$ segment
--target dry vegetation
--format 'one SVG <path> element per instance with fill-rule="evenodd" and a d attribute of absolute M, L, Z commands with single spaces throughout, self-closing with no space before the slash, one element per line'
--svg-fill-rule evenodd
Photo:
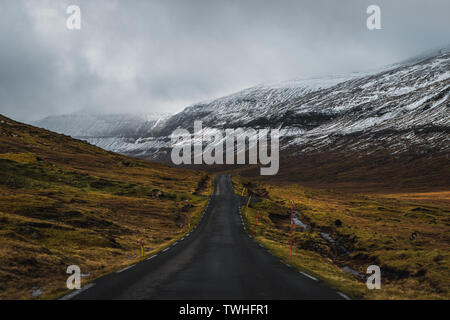
<path fill-rule="evenodd" d="M 450 191 L 432 192 L 409 192 L 384 194 L 380 193 L 367 193 L 343 192 L 306 187 L 291 183 L 272 182 L 266 179 L 246 178 L 235 176 L 233 180 L 236 192 L 240 194 L 245 186 L 253 196 L 245 220 L 249 230 L 253 233 L 257 211 L 259 215 L 256 239 L 277 255 L 292 265 L 317 277 L 330 285 L 354 298 L 375 299 L 450 299 Z M 367 290 L 364 278 L 368 265 L 380 265 L 382 274 L 382 290 Z M 294 200 L 294 210 L 298 212 L 298 218 L 308 226 L 307 231 L 298 225 L 294 225 L 294 241 L 293 259 L 289 262 L 290 200 Z M 360 275 L 348 273 L 349 267 Z"/>
<path fill-rule="evenodd" d="M 105 151 L 78 140 L 19 123 L 0 115 L 0 299 L 33 299 L 32 293 L 42 290 L 42 294 L 34 298 L 54 298 L 65 293 L 66 267 L 73 264 L 79 265 L 84 274 L 83 284 L 121 267 L 137 262 L 140 258 L 139 240 L 143 238 L 146 246 L 146 255 L 150 255 L 171 244 L 194 227 L 206 202 L 206 197 L 211 191 L 212 177 L 202 172 L 171 168 L 167 166 L 129 158 Z"/>
<path fill-rule="evenodd" d="M 281 150 L 280 159 L 280 169 L 276 176 L 266 176 L 266 180 L 271 182 L 284 183 L 288 182 L 319 189 L 332 189 L 350 192 L 379 193 L 422 193 L 448 191 L 450 186 L 450 176 L 449 155 L 448 151 L 436 150 L 411 150 L 401 153 L 391 154 L 389 150 L 382 152 L 372 150 L 361 152 L 351 150 L 333 151 L 297 154 L 295 150 Z M 260 177 L 259 165 L 234 167 L 230 172 L 249 178 Z M 217 166 L 215 171 L 225 171 L 231 168 L 223 166 Z"/>
<path fill-rule="evenodd" d="M 197 171 L 171 168 L 167 166 L 129 158 L 105 151 L 81 141 L 22 124 L 0 116 L 0 299 L 56 298 L 65 292 L 66 271 L 67 265 L 78 264 L 84 274 L 83 283 L 140 260 L 138 239 L 144 239 L 149 256 L 174 242 L 195 225 L 212 187 L 212 175 Z M 244 184 L 254 196 L 245 219 L 249 230 L 253 230 L 256 213 L 261 214 L 255 238 L 283 259 L 289 260 L 289 244 L 290 200 L 294 200 L 298 218 L 309 226 L 307 231 L 295 225 L 293 259 L 290 264 L 317 277 L 354 298 L 381 299 L 450 299 L 450 193 L 448 189 L 448 165 L 443 155 L 432 158 L 413 158 L 409 161 L 386 161 L 368 166 L 363 160 L 341 161 L 325 157 L 286 166 L 275 179 L 258 178 L 251 173 L 260 169 L 246 167 L 240 171 L 244 177 L 234 176 L 233 181 L 237 193 L 241 194 Z M 378 264 L 382 271 L 382 290 L 368 290 L 363 279 L 367 266 Z M 343 271 L 345 266 L 361 274 L 361 278 Z M 41 296 L 31 296 L 39 289 L 43 290 Z"/>

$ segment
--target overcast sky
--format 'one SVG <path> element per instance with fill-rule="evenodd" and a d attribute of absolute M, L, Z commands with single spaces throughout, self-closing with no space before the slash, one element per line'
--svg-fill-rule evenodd
<path fill-rule="evenodd" d="M 192 103 L 225 95 L 260 83 L 366 70 L 400 61 L 425 51 L 450 44 L 450 1 L 446 0 L 339 0 L 270 0 L 126 0 L 0 0 L 0 113 L 21 121 L 36 120 L 46 116 L 86 110 L 90 112 L 127 113 L 175 112 Z M 71 4 L 79 5 L 82 13 L 82 28 L 78 32 L 66 29 L 66 9 Z M 371 3 L 381 6 L 382 30 L 369 31 L 366 26 L 366 9 Z"/>

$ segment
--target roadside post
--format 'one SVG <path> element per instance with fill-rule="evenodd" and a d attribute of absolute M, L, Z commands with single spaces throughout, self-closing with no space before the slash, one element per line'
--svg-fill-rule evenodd
<path fill-rule="evenodd" d="M 144 257 L 144 242 L 142 238 L 140 241 L 141 253 L 141 257 Z"/>

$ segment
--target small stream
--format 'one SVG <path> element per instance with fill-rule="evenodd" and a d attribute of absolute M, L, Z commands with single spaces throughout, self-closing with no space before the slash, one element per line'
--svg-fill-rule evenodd
<path fill-rule="evenodd" d="M 297 225 L 298 225 L 303 228 L 304 231 L 308 231 L 306 230 L 310 229 L 310 226 L 302 222 L 298 217 L 298 211 L 293 211 L 293 222 Z"/>
<path fill-rule="evenodd" d="M 320 232 L 321 237 L 323 238 L 332 245 L 336 247 L 341 255 L 349 255 L 351 252 L 343 245 L 338 241 L 332 237 L 329 233 L 324 232 Z M 298 217 L 299 212 L 297 211 L 293 211 L 293 222 L 297 225 L 303 228 L 304 231 L 308 231 L 312 228 L 307 224 L 302 222 Z M 343 266 L 341 270 L 354 276 L 359 279 L 364 280 L 366 279 L 366 275 L 362 274 L 348 266 Z"/>
<path fill-rule="evenodd" d="M 342 255 L 349 255 L 351 252 L 345 246 L 335 239 L 328 233 L 324 232 L 320 232 L 320 235 L 326 240 L 330 243 L 336 246 L 336 247 L 339 251 L 339 254 Z"/>
<path fill-rule="evenodd" d="M 338 250 L 338 254 L 342 256 L 343 255 L 348 255 L 352 252 L 349 250 L 342 244 L 337 240 L 332 237 L 329 233 L 324 232 L 320 232 L 321 237 L 324 239 Z M 311 226 L 304 222 L 299 219 L 299 211 L 293 211 L 293 223 L 301 227 L 303 231 L 307 231 L 311 230 Z M 365 280 L 367 275 L 362 274 L 348 266 L 343 266 L 345 267 L 341 267 L 341 270 L 352 275 L 357 278 L 361 280 Z"/>
<path fill-rule="evenodd" d="M 345 246 L 335 239 L 328 233 L 324 232 L 320 232 L 320 234 L 326 241 L 335 246 L 338 250 L 340 255 L 348 255 L 351 253 Z M 307 224 L 303 222 L 298 218 L 299 212 L 297 211 L 293 211 L 293 222 L 297 225 L 301 227 L 305 231 L 307 231 L 311 229 L 310 225 Z"/>
<path fill-rule="evenodd" d="M 345 266 L 340 269 L 347 273 L 351 274 L 356 277 L 363 280 L 367 277 L 366 276 L 351 268 L 352 267 Z"/>

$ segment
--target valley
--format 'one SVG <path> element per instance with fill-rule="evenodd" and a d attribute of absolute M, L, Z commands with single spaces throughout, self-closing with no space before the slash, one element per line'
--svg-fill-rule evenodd
<path fill-rule="evenodd" d="M 233 296 L 269 297 L 270 286 L 276 287 L 273 297 L 284 297 L 278 281 L 293 276 L 299 287 L 291 287 L 292 297 L 307 298 L 306 287 L 318 298 L 349 297 L 355 299 L 448 299 L 450 290 L 449 149 L 450 54 L 447 49 L 428 56 L 389 66 L 375 72 L 261 85 L 221 98 L 192 105 L 175 115 L 75 114 L 48 117 L 28 125 L 0 116 L 0 147 L 0 245 L 2 261 L 0 268 L 0 298 L 45 299 L 60 297 L 65 291 L 65 268 L 72 264 L 80 265 L 85 282 L 98 284 L 80 296 L 88 298 L 109 297 L 157 297 L 160 291 L 167 297 L 189 298 L 196 278 L 204 279 L 203 291 L 195 291 L 199 299 L 208 294 L 229 298 Z M 190 165 L 191 154 L 177 164 L 171 158 L 173 133 L 181 129 L 190 136 L 186 149 L 205 146 L 212 132 L 216 132 L 215 141 L 206 147 L 224 146 L 227 128 L 241 133 L 264 130 L 269 127 L 280 132 L 279 170 L 274 176 L 260 176 L 260 164 L 244 164 L 250 155 L 249 150 L 236 150 L 239 165 L 228 165 L 230 157 L 211 153 L 207 165 Z M 259 264 L 247 259 L 245 252 L 253 252 L 255 258 L 271 264 L 261 269 L 271 281 L 268 288 L 256 280 L 247 288 L 223 278 L 219 263 L 193 259 L 204 252 L 236 269 L 227 270 L 231 278 L 241 277 L 240 269 L 250 275 Z M 367 266 L 379 265 L 382 271 L 382 290 L 368 290 L 365 283 Z M 185 275 L 193 285 L 184 287 L 171 266 L 172 260 L 193 271 Z M 245 233 L 271 253 L 272 259 L 255 251 L 254 244 L 240 241 Z M 241 258 L 233 261 L 233 252 L 221 246 L 232 238 Z M 140 255 L 140 240 L 145 242 L 145 258 L 164 252 L 163 256 L 147 263 Z M 182 291 L 164 290 L 149 284 L 155 280 Z M 211 241 L 211 229 L 222 239 L 209 245 L 198 239 Z M 292 261 L 290 255 L 291 213 L 294 224 Z M 146 280 L 149 286 L 131 283 L 128 278 Z M 110 276 L 113 271 L 133 269 L 122 276 Z M 239 229 L 239 207 L 243 215 L 244 231 Z M 206 214 L 206 222 L 186 240 Z M 220 283 L 230 291 L 217 291 L 213 283 Z M 191 136 L 195 121 L 204 125 Z M 278 259 L 289 265 L 289 271 L 280 267 Z M 209 279 L 203 277 L 210 267 L 214 270 Z M 105 282 L 113 277 L 114 291 Z M 319 285 L 305 281 L 304 277 L 319 281 Z M 146 270 L 146 266 L 155 266 L 160 272 Z M 291 200 L 294 204 L 295 216 L 290 210 Z M 241 134 L 236 140 L 250 140 Z M 226 181 L 231 175 L 232 187 Z M 225 223 L 230 229 L 219 229 Z M 166 251 L 180 243 L 176 250 Z"/>

